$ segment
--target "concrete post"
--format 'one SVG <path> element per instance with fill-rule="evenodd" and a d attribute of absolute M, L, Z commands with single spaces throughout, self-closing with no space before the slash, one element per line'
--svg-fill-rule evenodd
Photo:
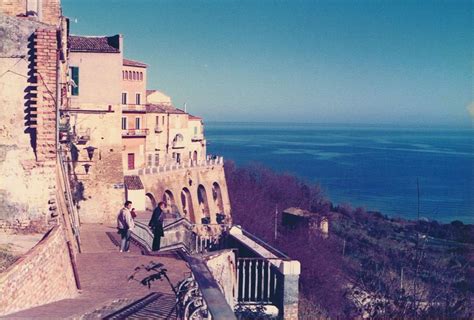
<path fill-rule="evenodd" d="M 288 320 L 298 320 L 299 287 L 299 277 L 301 270 L 301 266 L 299 261 L 295 260 L 289 261 L 282 261 L 280 265 L 279 270 L 283 276 L 283 285 L 282 287 L 283 291 L 282 295 L 283 309 L 282 311 L 283 319 Z"/>

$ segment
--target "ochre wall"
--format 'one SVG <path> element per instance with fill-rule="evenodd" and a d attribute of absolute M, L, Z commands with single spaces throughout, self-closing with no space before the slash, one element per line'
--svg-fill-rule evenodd
<path fill-rule="evenodd" d="M 70 67 L 79 67 L 79 95 L 75 96 L 71 96 L 71 102 L 73 106 L 80 104 L 111 104 L 113 105 L 121 103 L 121 89 L 122 75 L 121 71 L 122 65 L 122 53 L 102 53 L 80 52 L 70 52 L 69 57 L 69 63 Z"/>
<path fill-rule="evenodd" d="M 75 280 L 63 229 L 60 225 L 53 228 L 49 234 L 27 253 L 4 272 L 0 274 L 0 316 L 63 299 L 72 298 L 77 295 Z"/>
<path fill-rule="evenodd" d="M 135 72 L 143 74 L 143 80 L 137 80 L 123 79 L 123 73 L 122 76 L 122 92 L 127 92 L 127 104 L 136 104 L 136 94 L 138 93 L 141 95 L 140 100 L 140 105 L 145 105 L 147 100 L 146 93 L 147 69 L 145 68 L 129 66 L 123 66 L 123 71 Z"/>

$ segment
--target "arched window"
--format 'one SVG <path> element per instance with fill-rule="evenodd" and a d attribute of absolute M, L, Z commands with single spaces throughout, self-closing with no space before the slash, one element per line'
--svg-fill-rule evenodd
<path fill-rule="evenodd" d="M 208 202 L 207 194 L 205 189 L 203 185 L 199 185 L 197 192 L 199 207 L 202 213 L 202 217 L 201 221 L 203 224 L 210 223 L 210 212 Z"/>
<path fill-rule="evenodd" d="M 189 218 L 192 223 L 195 223 L 194 209 L 193 207 L 191 194 L 188 188 L 187 189 L 186 187 L 182 189 L 181 196 L 181 201 L 184 215 L 188 218 Z"/>
<path fill-rule="evenodd" d="M 143 81 L 143 72 L 140 72 L 140 80 Z"/>
<path fill-rule="evenodd" d="M 136 80 L 137 78 L 136 72 L 134 70 L 133 72 L 133 80 Z"/>
<path fill-rule="evenodd" d="M 126 76 L 125 74 L 126 81 L 127 80 L 129 80 L 129 71 L 125 71 Z"/>

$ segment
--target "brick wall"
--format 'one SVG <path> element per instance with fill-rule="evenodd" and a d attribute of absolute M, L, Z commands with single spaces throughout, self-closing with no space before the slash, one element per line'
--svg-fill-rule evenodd
<path fill-rule="evenodd" d="M 45 0 L 37 1 L 36 3 L 41 4 L 42 8 L 27 8 L 27 0 L 0 0 L 0 13 L 2 13 L 11 16 L 26 16 L 28 11 L 39 11 L 41 12 L 36 12 L 42 16 L 37 19 L 44 23 L 56 26 L 62 13 L 61 12 L 60 0 Z M 35 6 L 35 2 L 33 0 L 30 4 Z"/>
<path fill-rule="evenodd" d="M 63 299 L 75 297 L 77 293 L 74 276 L 63 229 L 60 225 L 52 229 L 39 243 L 8 269 L 4 272 L 0 274 L 0 316 Z"/>
<path fill-rule="evenodd" d="M 56 94 L 56 84 L 57 78 L 56 74 L 57 62 L 57 34 L 56 30 L 46 29 L 38 29 L 35 33 L 35 44 L 34 46 L 36 55 L 35 60 L 35 73 L 36 79 L 37 101 L 36 135 L 37 161 L 50 162 L 52 166 L 55 164 L 56 154 L 55 150 L 56 148 L 56 108 L 55 104 Z"/>

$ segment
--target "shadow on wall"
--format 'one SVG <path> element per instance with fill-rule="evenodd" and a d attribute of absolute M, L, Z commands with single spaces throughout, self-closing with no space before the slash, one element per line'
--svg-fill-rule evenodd
<path fill-rule="evenodd" d="M 37 120 L 36 122 L 37 102 L 37 94 L 35 90 L 38 88 L 34 85 L 37 81 L 37 77 L 35 75 L 35 64 L 34 60 L 36 55 L 36 51 L 34 45 L 35 34 L 33 32 L 28 39 L 28 67 L 27 80 L 30 85 L 27 86 L 24 91 L 25 95 L 24 96 L 25 101 L 24 106 L 24 111 L 25 115 L 24 117 L 26 129 L 25 129 L 24 133 L 30 135 L 30 144 L 33 150 L 36 161 L 37 159 L 37 152 L 36 148 L 37 142 L 37 132 L 36 128 Z"/>

